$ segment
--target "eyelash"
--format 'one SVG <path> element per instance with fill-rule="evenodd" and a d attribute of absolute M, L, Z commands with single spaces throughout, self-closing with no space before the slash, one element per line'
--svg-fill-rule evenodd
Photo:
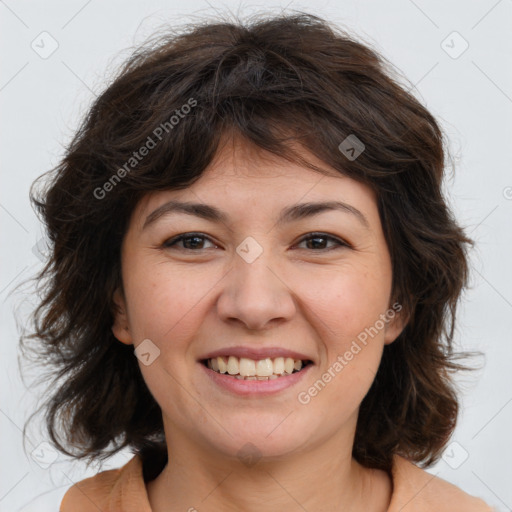
<path fill-rule="evenodd" d="M 317 238 L 321 238 L 336 242 L 339 247 L 325 248 L 316 250 L 314 249 L 310 249 L 316 252 L 326 252 L 343 247 L 348 248 L 353 247 L 347 242 L 343 241 L 343 240 L 328 234 L 319 232 L 313 232 L 308 235 L 297 242 L 300 243 Z M 213 243 L 209 237 L 201 233 L 196 233 L 192 232 L 182 234 L 167 240 L 162 244 L 162 248 L 168 249 L 172 248 L 179 242 L 193 238 L 200 238 L 209 240 Z M 201 250 L 201 249 L 196 250 L 194 249 L 182 248 L 177 250 L 197 252 Z"/>

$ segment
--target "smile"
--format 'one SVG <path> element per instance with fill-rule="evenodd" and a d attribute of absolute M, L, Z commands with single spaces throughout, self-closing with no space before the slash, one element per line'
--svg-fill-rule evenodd
<path fill-rule="evenodd" d="M 205 366 L 217 373 L 224 374 L 233 378 L 241 380 L 272 380 L 287 376 L 301 371 L 306 366 L 312 363 L 308 360 L 294 359 L 290 357 L 284 357 L 268 358 L 256 360 L 243 357 L 239 358 L 235 356 L 219 356 L 201 361 Z"/>

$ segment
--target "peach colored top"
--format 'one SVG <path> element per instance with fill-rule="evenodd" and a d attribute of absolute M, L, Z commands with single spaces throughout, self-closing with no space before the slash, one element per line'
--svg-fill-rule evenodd
<path fill-rule="evenodd" d="M 60 506 L 60 512 L 125 512 L 151 512 L 150 506 L 142 471 L 142 461 L 137 454 L 122 467 L 101 472 L 94 476 L 83 480 L 75 484 L 66 492 Z M 388 512 L 492 512 L 493 509 L 481 500 L 466 493 L 456 486 L 425 471 L 400 456 L 394 456 L 392 474 L 394 487 Z"/>

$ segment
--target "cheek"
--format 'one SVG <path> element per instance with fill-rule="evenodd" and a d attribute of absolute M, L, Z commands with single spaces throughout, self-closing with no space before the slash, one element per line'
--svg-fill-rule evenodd
<path fill-rule="evenodd" d="M 319 355 L 319 371 L 315 379 L 310 383 L 311 387 L 302 389 L 299 398 L 300 403 L 309 403 L 310 411 L 323 418 L 328 424 L 337 425 L 341 418 L 346 418 L 355 413 L 372 385 L 381 360 L 384 343 L 384 330 L 375 327 L 380 315 L 387 310 L 386 294 L 380 292 L 379 288 L 364 285 L 364 280 L 341 278 L 337 281 L 332 281 L 330 288 L 310 302 L 310 307 L 313 313 L 311 317 L 315 323 L 320 338 Z M 337 290 L 340 285 L 343 291 Z"/>
<path fill-rule="evenodd" d="M 208 294 L 214 292 L 214 287 L 218 279 L 213 272 L 194 270 L 184 267 L 171 269 L 172 266 L 161 263 L 153 265 L 135 265 L 131 267 L 139 270 L 126 276 L 126 285 L 127 293 L 131 298 L 129 305 L 130 328 L 137 344 L 137 339 L 150 338 L 160 345 L 172 339 L 174 348 L 179 346 L 181 340 L 193 335 L 194 331 L 197 327 L 197 316 L 200 312 L 202 307 L 208 300 Z"/>
<path fill-rule="evenodd" d="M 317 404 L 322 407 L 340 400 L 340 410 L 351 411 L 357 408 L 370 388 L 380 363 L 384 344 L 385 328 L 380 316 L 388 310 L 389 295 L 391 288 L 391 276 L 382 271 L 380 266 L 371 272 L 360 269 L 340 274 L 338 278 L 325 283 L 324 292 L 311 300 L 311 306 L 316 308 L 315 312 L 329 329 L 324 330 L 324 348 L 326 356 L 321 369 L 327 390 Z"/>
<path fill-rule="evenodd" d="M 325 274 L 317 273 L 309 277 L 307 282 L 302 279 L 303 285 L 299 293 L 310 311 L 320 320 L 325 327 L 327 336 L 333 344 L 339 344 L 341 349 L 349 339 L 353 339 L 366 328 L 372 326 L 387 309 L 391 285 L 391 277 L 384 272 L 380 266 L 371 270 L 354 266 Z"/>

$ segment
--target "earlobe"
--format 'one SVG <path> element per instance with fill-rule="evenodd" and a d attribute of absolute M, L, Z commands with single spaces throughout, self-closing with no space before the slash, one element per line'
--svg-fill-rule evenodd
<path fill-rule="evenodd" d="M 388 312 L 388 313 L 392 311 L 395 315 L 389 314 L 388 317 L 388 321 L 386 325 L 384 341 L 385 345 L 390 344 L 395 341 L 405 328 L 409 320 L 409 315 L 403 310 L 401 305 L 395 308 L 396 302 Z"/>
<path fill-rule="evenodd" d="M 128 325 L 128 320 L 126 312 L 126 303 L 122 292 L 118 286 L 113 295 L 114 309 L 114 321 L 112 327 L 112 331 L 114 335 L 119 341 L 128 345 L 133 343 L 133 342 Z"/>

